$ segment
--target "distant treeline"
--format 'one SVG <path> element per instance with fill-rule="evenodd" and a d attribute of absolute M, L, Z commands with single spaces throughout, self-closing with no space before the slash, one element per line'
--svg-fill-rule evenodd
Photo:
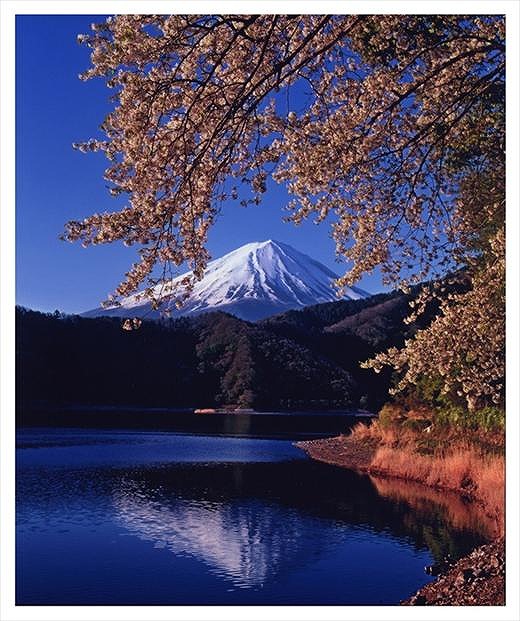
<path fill-rule="evenodd" d="M 378 374 L 360 368 L 359 363 L 389 346 L 402 344 L 407 329 L 402 320 L 409 311 L 408 296 L 392 292 L 361 300 L 332 302 L 285 313 L 256 323 L 250 323 L 217 311 L 192 318 L 181 318 L 159 322 L 145 321 L 138 330 L 124 331 L 118 318 L 84 318 L 74 315 L 48 314 L 17 308 L 16 345 L 17 409 L 21 412 L 42 407 L 100 405 L 181 408 L 235 405 L 260 409 L 292 409 L 379 408 L 387 398 L 391 379 L 389 371 Z"/>

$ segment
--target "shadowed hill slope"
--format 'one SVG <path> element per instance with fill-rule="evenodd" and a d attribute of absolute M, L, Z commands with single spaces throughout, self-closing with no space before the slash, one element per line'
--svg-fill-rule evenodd
<path fill-rule="evenodd" d="M 401 322 L 408 309 L 407 298 L 401 294 L 391 293 L 360 300 L 326 303 L 288 312 L 256 323 L 251 323 L 220 312 L 207 313 L 196 317 L 144 322 L 139 330 L 127 331 L 121 329 L 121 320 L 117 318 L 87 318 L 41 313 L 18 308 L 16 340 L 17 360 L 17 405 L 19 412 L 39 406 L 98 405 L 157 407 L 209 407 L 230 404 L 261 409 L 325 409 L 365 407 L 376 409 L 387 399 L 390 373 L 377 374 L 360 368 L 359 363 L 390 345 L 400 345 L 409 327 Z"/>

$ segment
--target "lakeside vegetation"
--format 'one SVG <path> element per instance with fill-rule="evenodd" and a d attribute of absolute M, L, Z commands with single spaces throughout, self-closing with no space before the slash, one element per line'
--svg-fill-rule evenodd
<path fill-rule="evenodd" d="M 372 446 L 373 450 L 367 469 L 370 473 L 399 478 L 409 481 L 414 481 L 433 488 L 454 491 L 466 498 L 482 504 L 486 512 L 496 523 L 496 535 L 504 536 L 505 484 L 505 462 L 504 435 L 499 431 L 462 431 L 457 427 L 439 425 L 428 433 L 412 429 L 398 422 L 386 423 L 376 420 L 367 426 L 358 424 L 352 431 L 351 441 Z"/>

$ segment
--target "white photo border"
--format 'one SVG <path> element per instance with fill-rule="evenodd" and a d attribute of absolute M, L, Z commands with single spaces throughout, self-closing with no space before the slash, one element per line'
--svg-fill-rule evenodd
<path fill-rule="evenodd" d="M 241 0 L 168 1 L 164 0 L 48 0 L 0 0 L 0 76 L 1 82 L 0 201 L 0 345 L 0 495 L 0 618 L 5 621 L 52 620 L 125 620 L 208 619 L 232 621 L 270 619 L 297 620 L 389 619 L 420 619 L 520 620 L 519 591 L 520 576 L 519 571 L 519 422 L 520 418 L 519 383 L 520 304 L 519 300 L 520 264 L 519 135 L 520 77 L 519 28 L 520 3 L 515 0 L 357 0 L 353 1 Z M 507 558 L 506 607 L 496 607 L 292 606 L 15 606 L 15 402 L 14 398 L 15 320 L 15 15 L 102 15 L 118 13 L 173 13 L 215 13 L 420 14 L 506 14 L 507 94 L 507 376 L 506 388 L 507 400 L 506 448 L 507 462 L 506 554 Z"/>

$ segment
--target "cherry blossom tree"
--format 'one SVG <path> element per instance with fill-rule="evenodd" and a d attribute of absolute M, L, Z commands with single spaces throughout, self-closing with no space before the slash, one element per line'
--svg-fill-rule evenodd
<path fill-rule="evenodd" d="M 421 375 L 441 374 L 445 390 L 456 390 L 473 408 L 502 398 L 504 369 L 504 150 L 505 22 L 500 16 L 181 15 L 121 15 L 92 26 L 92 32 L 78 38 L 92 49 L 92 65 L 81 78 L 103 77 L 114 92 L 114 109 L 103 122 L 104 140 L 90 140 L 75 146 L 84 151 L 103 151 L 111 162 L 105 175 L 113 195 L 126 194 L 129 202 L 123 209 L 67 223 L 64 238 L 87 245 L 118 241 L 139 245 L 140 261 L 132 266 L 108 303 L 115 303 L 147 282 L 142 294 L 158 306 L 159 290 L 175 268 L 187 261 L 193 272 L 173 294 L 180 305 L 196 279 L 202 278 L 209 256 L 206 247 L 209 230 L 225 200 L 260 203 L 269 176 L 286 185 L 292 197 L 288 219 L 297 224 L 306 218 L 331 222 L 338 255 L 346 261 L 349 270 L 337 282 L 339 289 L 378 268 L 386 281 L 405 288 L 414 283 L 430 280 L 416 302 L 415 315 L 433 295 L 440 299 L 440 312 L 429 328 L 418 333 L 403 349 L 385 352 L 369 363 L 377 370 L 386 363 L 401 371 L 401 388 Z M 470 282 L 463 292 L 444 292 L 447 273 Z"/>

